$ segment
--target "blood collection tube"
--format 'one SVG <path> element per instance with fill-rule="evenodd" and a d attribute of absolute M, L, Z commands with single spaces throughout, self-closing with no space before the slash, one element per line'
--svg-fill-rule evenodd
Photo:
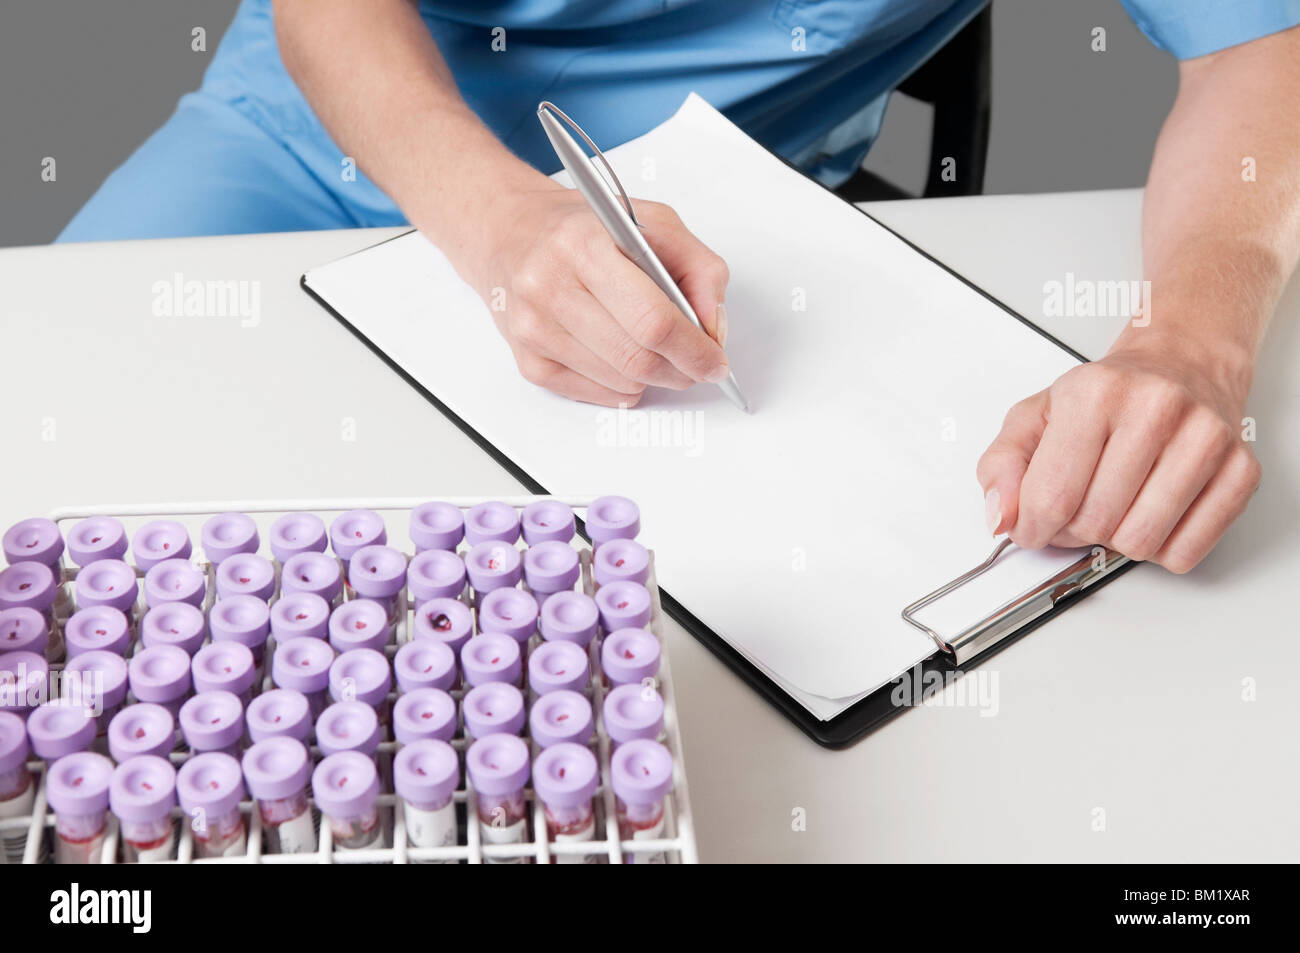
<path fill-rule="evenodd" d="M 366 546 L 387 544 L 386 528 L 381 516 L 372 510 L 357 509 L 340 514 L 332 523 L 330 529 L 330 540 L 335 553 L 347 567 L 357 551 Z"/>
<path fill-rule="evenodd" d="M 390 618 L 384 606 L 378 602 L 367 598 L 360 598 L 346 601 L 333 611 L 328 620 L 329 642 L 336 651 L 342 653 L 361 648 L 382 652 L 391 637 Z"/>
<path fill-rule="evenodd" d="M 660 664 L 661 646 L 654 634 L 648 630 L 639 628 L 627 628 L 614 631 L 605 639 L 601 647 L 601 666 L 607 684 L 615 687 L 630 684 L 649 684 L 651 688 Z"/>
<path fill-rule="evenodd" d="M 595 601 L 585 594 L 574 591 L 556 593 L 547 599 L 540 612 L 539 627 L 542 637 L 547 641 L 571 641 L 585 649 L 596 636 L 600 619 L 599 610 Z"/>
<path fill-rule="evenodd" d="M 128 677 L 132 695 L 139 701 L 160 704 L 176 717 L 186 699 L 192 694 L 191 659 L 181 648 L 173 645 L 156 645 L 138 650 L 128 662 Z"/>
<path fill-rule="evenodd" d="M 210 752 L 191 757 L 178 769 L 177 792 L 181 806 L 188 818 L 194 841 L 195 856 L 202 858 L 237 856 L 245 854 L 247 847 L 246 826 L 238 805 L 246 793 L 239 761 L 226 753 Z"/>
<path fill-rule="evenodd" d="M 34 561 L 15 562 L 0 571 L 0 610 L 26 607 L 39 611 L 46 620 L 48 626 L 53 627 L 55 618 L 54 605 L 60 590 L 60 584 L 54 572 L 46 565 Z"/>
<path fill-rule="evenodd" d="M 638 739 L 619 746 L 611 756 L 610 771 L 611 785 L 616 797 L 616 806 L 620 840 L 627 841 L 660 839 L 664 832 L 664 798 L 673 786 L 673 760 L 668 750 L 654 740 Z M 663 852 L 624 853 L 624 863 L 666 863 Z"/>
<path fill-rule="evenodd" d="M 447 644 L 430 639 L 418 639 L 403 644 L 396 653 L 393 660 L 395 678 L 400 692 L 405 693 L 427 688 L 449 691 L 456 685 L 458 678 L 455 654 Z"/>
<path fill-rule="evenodd" d="M 168 710 L 159 705 L 148 703 L 137 703 L 125 707 L 114 716 L 109 726 L 107 736 L 109 751 L 113 759 L 120 764 L 132 758 L 145 755 L 166 758 L 176 747 L 176 727 L 174 718 Z"/>
<path fill-rule="evenodd" d="M 160 604 L 148 610 L 142 620 L 140 628 L 141 644 L 145 647 L 168 644 L 177 646 L 191 657 L 199 650 L 208 634 L 207 622 L 201 609 L 184 602 Z"/>
<path fill-rule="evenodd" d="M 469 689 L 462 702 L 466 737 L 470 739 L 482 738 L 497 733 L 517 735 L 521 733 L 526 720 L 524 697 L 519 689 L 511 685 L 499 682 L 490 682 Z"/>
<path fill-rule="evenodd" d="M 652 601 L 649 591 L 641 584 L 630 581 L 620 581 L 601 586 L 596 592 L 595 600 L 598 607 L 603 630 L 607 633 L 626 628 L 643 628 L 649 625 L 652 613 Z"/>
<path fill-rule="evenodd" d="M 201 528 L 201 543 L 206 557 L 214 566 L 218 566 L 230 557 L 240 554 L 253 554 L 257 552 L 260 542 L 257 526 L 253 519 L 243 513 L 229 512 L 210 517 Z"/>
<path fill-rule="evenodd" d="M 322 640 L 327 637 L 331 611 L 330 605 L 321 596 L 306 592 L 289 592 L 282 595 L 270 608 L 270 625 L 271 633 L 279 644 L 298 637 L 309 637 Z"/>
<path fill-rule="evenodd" d="M 22 520 L 10 527 L 4 535 L 2 545 L 7 561 L 11 565 L 26 561 L 38 562 L 50 569 L 56 585 L 55 612 L 61 618 L 71 613 L 71 600 L 63 585 L 63 572 L 62 557 L 65 547 L 64 539 L 54 521 L 42 518 Z"/>
<path fill-rule="evenodd" d="M 321 639 L 309 638 L 299 638 L 280 643 L 276 648 L 272 662 L 272 681 L 277 687 L 301 692 L 307 699 L 313 718 L 317 717 L 328 705 L 329 670 L 336 656 L 329 644 Z"/>
<path fill-rule="evenodd" d="M 84 705 L 60 697 L 44 703 L 32 710 L 27 720 L 27 729 L 31 748 L 37 756 L 50 763 L 66 755 L 89 750 L 96 737 L 96 725 L 93 713 Z"/>
<path fill-rule="evenodd" d="M 430 639 L 446 643 L 457 655 L 473 634 L 473 620 L 469 609 L 463 602 L 449 598 L 434 598 L 424 603 L 414 616 L 413 632 L 416 639 Z"/>
<path fill-rule="evenodd" d="M 110 724 L 126 699 L 128 676 L 127 663 L 119 654 L 103 650 L 92 650 L 81 653 L 68 661 L 61 674 L 61 695 L 69 701 L 89 708 L 96 717 L 97 730 L 94 748 L 102 753 L 108 749 L 107 738 Z"/>
<path fill-rule="evenodd" d="M 528 505 L 522 510 L 521 527 L 523 538 L 529 547 L 548 541 L 555 541 L 567 544 L 572 540 L 575 532 L 575 519 L 573 511 L 568 505 L 552 500 L 541 500 Z"/>
<path fill-rule="evenodd" d="M 229 557 L 218 566 L 215 572 L 215 583 L 218 596 L 223 599 L 239 596 L 251 596 L 265 602 L 270 600 L 275 591 L 275 569 L 270 561 L 256 554 L 248 553 L 238 553 Z"/>
<path fill-rule="evenodd" d="M 106 605 L 82 608 L 72 615 L 64 625 L 65 645 L 68 658 L 73 659 L 83 652 L 100 650 L 109 651 L 124 657 L 131 643 L 131 632 L 128 617 L 119 609 Z"/>
<path fill-rule="evenodd" d="M 589 689 L 590 665 L 587 651 L 575 643 L 561 640 L 542 644 L 533 651 L 528 660 L 529 688 L 534 698 L 556 691 L 566 690 L 582 693 Z"/>
<path fill-rule="evenodd" d="M 629 581 L 645 586 L 648 580 L 650 569 L 650 552 L 636 540 L 628 539 L 611 539 L 594 553 L 592 561 L 593 574 L 597 585 L 602 586 L 621 581 Z"/>
<path fill-rule="evenodd" d="M 372 759 L 377 756 L 381 733 L 378 717 L 372 707 L 358 701 L 340 701 L 327 707 L 317 719 L 315 729 L 317 744 L 323 754 L 328 755 L 349 751 L 359 752 Z"/>
<path fill-rule="evenodd" d="M 511 543 L 495 540 L 488 540 L 477 544 L 466 554 L 466 566 L 468 578 L 473 590 L 475 604 L 488 592 L 500 588 L 509 588 L 517 585 L 522 577 L 522 566 L 520 553 Z"/>
<path fill-rule="evenodd" d="M 466 769 L 475 793 L 480 834 L 485 845 L 515 844 L 522 843 L 527 840 L 527 808 L 525 790 L 530 774 L 529 750 L 526 742 L 514 734 L 493 734 L 477 740 L 470 746 L 466 755 Z M 509 858 L 485 857 L 485 863 L 523 863 L 527 858 Z"/>
<path fill-rule="evenodd" d="M 465 538 L 472 548 L 486 541 L 498 541 L 513 545 L 520 537 L 521 525 L 519 512 L 512 506 L 496 501 L 490 501 L 471 507 L 465 514 Z"/>
<path fill-rule="evenodd" d="M 139 588 L 134 570 L 122 560 L 98 560 L 81 568 L 76 578 L 74 587 L 77 606 L 81 609 L 103 606 L 108 606 L 121 611 L 130 622 L 134 617 L 134 609 L 138 600 Z"/>
<path fill-rule="evenodd" d="M 471 688 L 492 682 L 501 682 L 520 687 L 522 683 L 522 665 L 519 644 L 508 636 L 496 634 L 485 634 L 472 638 L 462 647 L 460 655 L 461 669 L 465 681 Z"/>
<path fill-rule="evenodd" d="M 602 711 L 605 730 L 613 743 L 617 745 L 639 739 L 656 740 L 663 731 L 664 705 L 662 697 L 655 689 L 639 684 L 628 684 L 612 689 L 604 700 Z"/>
<path fill-rule="evenodd" d="M 27 606 L 0 610 L 0 653 L 15 651 L 29 651 L 49 658 L 47 651 L 49 644 L 51 629 L 40 612 Z"/>
<path fill-rule="evenodd" d="M 50 698 L 49 666 L 43 655 L 24 651 L 14 651 L 0 655 L 0 711 L 12 712 L 25 720 L 32 710 Z"/>
<path fill-rule="evenodd" d="M 531 637 L 536 631 L 539 612 L 537 603 L 533 596 L 523 590 L 514 588 L 502 588 L 491 591 L 482 598 L 478 610 L 478 624 L 480 632 L 502 634 L 511 637 L 520 645 L 521 651 L 525 650 Z"/>
<path fill-rule="evenodd" d="M 457 729 L 457 706 L 451 696 L 444 691 L 436 689 L 417 689 L 400 696 L 394 704 L 393 717 L 393 728 L 396 741 L 402 745 L 408 745 L 423 739 L 450 741 Z"/>
<path fill-rule="evenodd" d="M 330 696 L 335 701 L 360 701 L 372 707 L 378 716 L 381 724 L 388 723 L 389 709 L 388 696 L 392 686 L 392 674 L 390 665 L 383 653 L 372 649 L 361 648 L 350 650 L 339 655 L 331 665 L 329 674 Z"/>
<path fill-rule="evenodd" d="M 281 595 L 293 592 L 307 592 L 319 596 L 332 605 L 338 604 L 342 596 L 343 581 L 339 563 L 336 559 L 323 553 L 311 551 L 293 555 L 283 565 L 281 575 Z"/>
<path fill-rule="evenodd" d="M 98 864 L 103 862 L 102 854 L 106 816 L 109 805 L 109 789 L 114 768 L 113 763 L 103 755 L 84 751 L 67 755 L 54 762 L 47 770 L 46 785 L 47 799 L 56 816 L 55 864 Z"/>
<path fill-rule="evenodd" d="M 457 828 L 454 794 L 460 779 L 459 757 L 446 741 L 427 739 L 410 742 L 397 753 L 394 763 L 394 788 L 403 803 L 405 825 L 409 846 L 419 848 L 449 847 L 456 844 Z M 449 858 L 442 863 L 456 863 Z"/>
<path fill-rule="evenodd" d="M 401 552 L 391 547 L 375 545 L 363 547 L 355 552 L 350 562 L 349 580 L 357 596 L 377 602 L 384 609 L 390 629 L 396 624 L 400 602 L 400 594 L 406 585 L 407 559 Z"/>
<path fill-rule="evenodd" d="M 181 707 L 178 719 L 184 739 L 194 753 L 221 752 L 238 758 L 245 729 L 244 709 L 239 699 L 228 691 L 219 690 L 199 693 L 188 699 Z"/>
<path fill-rule="evenodd" d="M 171 811 L 176 804 L 177 772 L 166 758 L 150 755 L 139 755 L 125 760 L 115 768 L 110 782 L 109 797 L 111 812 L 118 818 L 125 863 L 148 863 L 165 862 L 172 859 L 175 835 Z"/>
<path fill-rule="evenodd" d="M 465 535 L 465 523 L 461 509 L 453 504 L 435 501 L 419 504 L 410 511 L 409 536 L 415 546 L 417 554 L 427 551 L 445 551 L 454 552 Z"/>
<path fill-rule="evenodd" d="M 568 543 L 556 541 L 545 541 L 529 548 L 523 555 L 523 575 L 529 590 L 534 593 L 540 607 L 553 593 L 572 590 L 580 577 L 580 564 L 578 552 Z"/>
<path fill-rule="evenodd" d="M 144 579 L 144 590 L 146 606 L 153 607 L 169 603 L 185 603 L 202 609 L 206 594 L 206 576 L 185 559 L 168 559 L 156 564 L 146 572 Z"/>
<path fill-rule="evenodd" d="M 312 776 L 312 788 L 316 803 L 328 821 L 335 850 L 358 850 L 383 847 L 385 839 L 378 808 L 378 797 L 380 788 L 378 772 L 373 760 L 356 751 L 345 751 L 328 755 L 317 766 Z"/>
<path fill-rule="evenodd" d="M 250 651 L 256 664 L 260 665 L 264 655 L 266 641 L 270 632 L 270 608 L 260 596 L 249 594 L 222 596 L 209 610 L 209 628 L 213 644 L 235 642 L 246 646 Z M 222 570 L 244 557 L 235 555 L 222 564 Z"/>
<path fill-rule="evenodd" d="M 126 533 L 122 523 L 114 517 L 101 517 L 84 518 L 73 526 L 66 536 L 67 551 L 72 560 L 81 568 L 102 559 L 121 560 L 128 550 Z"/>
<path fill-rule="evenodd" d="M 640 518 L 639 507 L 632 500 L 619 496 L 605 496 L 595 500 L 589 505 L 584 523 L 588 536 L 591 540 L 594 548 L 598 550 L 601 544 L 612 539 L 634 539 L 640 531 Z"/>
<path fill-rule="evenodd" d="M 317 850 L 318 842 L 307 790 L 312 771 L 309 753 L 302 742 L 291 737 L 277 736 L 258 741 L 243 754 L 242 765 L 249 792 L 256 801 L 262 824 L 264 850 L 270 853 L 289 854 L 311 853 Z"/>
<path fill-rule="evenodd" d="M 436 549 L 431 549 L 417 554 L 408 564 L 406 579 L 409 596 L 417 611 L 429 600 L 441 598 L 457 599 L 463 594 L 467 580 L 466 567 L 461 558 L 453 552 Z"/>
<path fill-rule="evenodd" d="M 591 702 L 583 695 L 569 690 L 559 690 L 542 695 L 533 703 L 529 716 L 529 729 L 531 738 L 541 748 L 567 743 L 587 744 L 592 737 L 594 726 Z"/>
<path fill-rule="evenodd" d="M 189 559 L 192 554 L 192 545 L 188 532 L 183 524 L 173 520 L 155 520 L 142 525 L 132 537 L 131 550 L 135 564 L 141 571 L 146 572 L 156 564 L 164 560 L 174 558 Z"/>
<path fill-rule="evenodd" d="M 36 786 L 34 779 L 26 766 L 29 750 L 25 724 L 21 718 L 10 712 L 0 712 L 0 820 L 31 816 Z M 22 860 L 27 838 L 27 827 L 9 831 L 0 838 L 0 863 L 18 863 Z"/>
<path fill-rule="evenodd" d="M 277 688 L 262 693 L 251 701 L 244 714 L 247 733 L 251 741 L 255 743 L 274 737 L 289 737 L 306 745 L 311 733 L 313 718 L 307 697 L 302 693 L 293 689 Z"/>
<path fill-rule="evenodd" d="M 532 778 L 535 793 L 543 805 L 546 819 L 548 841 L 554 844 L 587 842 L 593 839 L 595 827 L 593 797 L 598 786 L 599 770 L 595 756 L 588 748 L 580 744 L 560 743 L 545 748 L 534 760 Z M 559 864 L 594 863 L 596 859 L 592 854 L 554 853 L 552 861 Z"/>
<path fill-rule="evenodd" d="M 324 522 L 315 514 L 303 512 L 285 514 L 274 521 L 269 530 L 269 542 L 273 556 L 283 565 L 292 557 L 301 553 L 323 553 L 328 545 L 328 534 Z"/>
<path fill-rule="evenodd" d="M 211 642 L 199 650 L 193 658 L 191 668 L 194 688 L 197 692 L 224 690 L 235 694 L 246 707 L 251 700 L 251 689 L 257 677 L 258 669 L 251 650 L 244 644 L 232 641 Z"/>

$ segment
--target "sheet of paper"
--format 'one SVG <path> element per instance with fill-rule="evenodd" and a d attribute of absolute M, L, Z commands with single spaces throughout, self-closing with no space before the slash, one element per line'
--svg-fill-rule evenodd
<path fill-rule="evenodd" d="M 692 95 L 672 119 L 607 155 L 631 195 L 670 203 L 699 237 L 727 259 L 732 276 L 727 296 L 729 359 L 755 413 L 743 416 L 712 386 L 649 394 L 636 409 L 611 410 L 565 401 L 523 381 L 484 304 L 424 237 L 413 233 L 308 273 L 307 285 L 502 452 L 553 493 L 624 494 L 640 502 L 661 585 L 819 717 L 826 720 L 934 652 L 933 643 L 900 618 L 901 607 L 986 558 L 991 545 L 974 465 L 1012 403 L 1048 385 L 1076 360 L 862 214 L 768 154 L 701 99 Z M 1047 551 L 1006 558 L 979 585 L 935 605 L 925 619 L 956 631 L 1075 558 L 1069 552 Z"/>

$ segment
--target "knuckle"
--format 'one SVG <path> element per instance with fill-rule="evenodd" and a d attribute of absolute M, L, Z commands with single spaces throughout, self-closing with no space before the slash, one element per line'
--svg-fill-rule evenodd
<path fill-rule="evenodd" d="M 511 315 L 510 327 L 512 335 L 521 344 L 527 347 L 535 347 L 541 342 L 544 336 L 544 322 L 538 314 L 530 309 L 522 309 Z"/>
<path fill-rule="evenodd" d="M 517 362 L 521 374 L 528 382 L 541 387 L 547 387 L 554 378 L 554 368 L 547 362 L 530 355 L 522 355 Z"/>
<path fill-rule="evenodd" d="M 1115 517 L 1096 508 L 1086 508 L 1079 511 L 1066 527 L 1073 536 L 1088 543 L 1103 543 L 1109 540 L 1115 529 L 1118 521 Z"/>
<path fill-rule="evenodd" d="M 1112 541 L 1114 548 L 1135 561 L 1144 561 L 1149 559 L 1155 554 L 1159 547 L 1160 540 L 1151 526 L 1140 522 L 1126 520 L 1114 533 Z"/>
<path fill-rule="evenodd" d="M 672 335 L 676 324 L 663 307 L 656 302 L 646 307 L 632 322 L 632 335 L 642 346 L 651 350 L 658 350 L 666 344 Z"/>
<path fill-rule="evenodd" d="M 1062 526 L 1073 516 L 1072 502 L 1064 486 L 1054 482 L 1040 484 L 1030 490 L 1024 502 L 1027 507 L 1027 514 L 1033 521 L 1049 524 L 1054 528 Z"/>
<path fill-rule="evenodd" d="M 1187 573 L 1199 563 L 1199 556 L 1183 547 L 1179 546 L 1171 546 L 1159 559 L 1160 564 L 1170 572 L 1181 575 Z"/>
<path fill-rule="evenodd" d="M 1262 467 L 1254 453 L 1243 444 L 1238 444 L 1229 454 L 1226 464 L 1229 468 L 1229 473 L 1232 479 L 1248 492 L 1252 492 L 1259 486 L 1262 476 Z"/>
<path fill-rule="evenodd" d="M 658 359 L 654 353 L 644 348 L 634 347 L 629 349 L 622 359 L 618 368 L 622 374 L 630 380 L 636 382 L 643 389 L 644 383 L 658 367 Z"/>

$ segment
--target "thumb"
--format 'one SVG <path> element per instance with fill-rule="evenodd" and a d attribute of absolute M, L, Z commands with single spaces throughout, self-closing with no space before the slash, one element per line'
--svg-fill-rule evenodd
<path fill-rule="evenodd" d="M 1021 483 L 1045 429 L 1049 393 L 1045 390 L 1014 405 L 1007 414 L 1001 430 L 979 460 L 976 475 L 985 495 L 985 516 L 990 532 L 996 536 L 1016 525 Z"/>

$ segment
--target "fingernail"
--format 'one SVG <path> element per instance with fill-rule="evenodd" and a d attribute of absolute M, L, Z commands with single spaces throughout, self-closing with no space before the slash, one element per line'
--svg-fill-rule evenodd
<path fill-rule="evenodd" d="M 997 489 L 993 488 L 985 496 L 985 509 L 986 523 L 991 534 L 997 536 L 1002 518 L 1000 506 L 1000 495 Z"/>
<path fill-rule="evenodd" d="M 704 381 L 711 383 L 720 383 L 728 378 L 730 372 L 729 365 L 724 363 L 716 367 L 705 376 Z"/>
<path fill-rule="evenodd" d="M 720 346 L 725 347 L 727 335 L 727 320 L 725 304 L 720 301 L 716 308 L 716 323 L 717 339 Z"/>

